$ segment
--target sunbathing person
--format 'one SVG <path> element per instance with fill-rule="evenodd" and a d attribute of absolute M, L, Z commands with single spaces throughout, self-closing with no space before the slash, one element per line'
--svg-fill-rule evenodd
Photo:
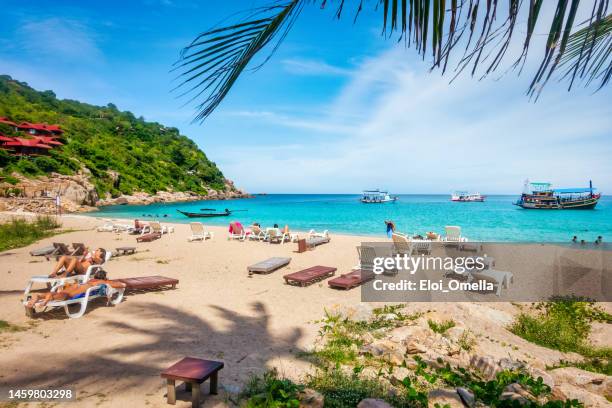
<path fill-rule="evenodd" d="M 122 282 L 118 282 L 106 279 L 106 273 L 103 271 L 98 271 L 94 278 L 84 283 L 68 283 L 60 287 L 56 291 L 52 292 L 33 293 L 25 306 L 27 314 L 31 315 L 35 306 L 45 307 L 50 301 L 61 301 L 73 298 L 84 293 L 90 288 L 104 284 L 116 289 L 124 289 L 127 285 Z M 110 303 L 110 297 L 106 300 Z"/>
<path fill-rule="evenodd" d="M 102 248 L 99 248 L 92 253 L 87 250 L 85 251 L 85 255 L 79 258 L 67 256 L 62 256 L 58 261 L 49 277 L 51 278 L 60 277 L 65 277 L 75 275 L 83 275 L 91 265 L 100 265 L 104 263 L 106 259 L 106 250 Z"/>

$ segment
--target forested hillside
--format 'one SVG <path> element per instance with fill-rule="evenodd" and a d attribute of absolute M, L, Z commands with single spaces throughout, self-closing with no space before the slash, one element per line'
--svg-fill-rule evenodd
<path fill-rule="evenodd" d="M 142 117 L 138 118 L 130 112 L 121 112 L 112 103 L 105 106 L 96 106 L 72 100 L 59 100 L 52 91 L 40 92 L 7 76 L 0 76 L 0 116 L 5 116 L 16 122 L 36 122 L 60 125 L 65 132 L 61 140 L 66 145 L 52 150 L 48 156 L 17 158 L 0 148 L 0 175 L 10 182 L 14 180 L 10 175 L 14 172 L 30 177 L 56 172 L 68 175 L 74 174 L 85 166 L 91 173 L 91 180 L 101 198 L 109 193 L 114 197 L 123 194 L 129 195 L 137 191 L 143 191 L 152 194 L 163 190 L 190 191 L 206 195 L 206 187 L 218 190 L 223 189 L 225 180 L 222 173 L 190 139 L 179 134 L 179 129 L 166 127 L 158 123 L 145 121 Z M 0 124 L 0 132 L 9 135 L 17 135 L 12 128 Z"/>

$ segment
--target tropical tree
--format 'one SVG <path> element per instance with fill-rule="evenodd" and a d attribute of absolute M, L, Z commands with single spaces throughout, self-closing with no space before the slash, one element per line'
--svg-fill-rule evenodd
<path fill-rule="evenodd" d="M 454 55 L 454 78 L 466 70 L 482 78 L 500 69 L 513 37 L 522 36 L 522 51 L 509 67 L 522 71 L 533 39 L 536 24 L 543 19 L 541 11 L 544 0 L 397 0 L 346 1 L 342 0 L 278 0 L 268 5 L 247 10 L 238 22 L 203 32 L 183 49 L 174 67 L 180 79 L 177 89 L 181 96 L 190 98 L 188 102 L 197 101 L 197 115 L 193 121 L 202 121 L 208 117 L 226 96 L 239 77 L 247 68 L 256 69 L 269 60 L 293 26 L 303 9 L 308 6 L 325 7 L 332 4 L 338 19 L 345 15 L 348 7 L 355 7 L 354 18 L 355 22 L 365 6 L 375 6 L 382 18 L 382 35 L 386 38 L 396 37 L 408 46 L 414 46 L 423 59 L 430 53 L 432 60 L 431 66 L 445 73 L 449 67 L 449 56 Z M 555 71 L 562 69 L 561 79 L 568 80 L 568 92 L 577 80 L 583 80 L 586 86 L 595 82 L 598 90 L 608 84 L 612 71 L 612 15 L 608 14 L 609 0 L 593 0 L 590 18 L 585 21 L 575 21 L 581 0 L 557 0 L 541 62 L 530 83 L 526 94 L 536 99 Z M 254 57 L 265 49 L 269 50 L 263 61 L 249 67 Z M 518 33 L 517 26 L 522 12 L 526 18 L 526 31 Z"/>

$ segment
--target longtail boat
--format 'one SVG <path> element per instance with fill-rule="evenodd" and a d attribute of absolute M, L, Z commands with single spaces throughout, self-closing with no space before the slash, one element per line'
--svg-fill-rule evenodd
<path fill-rule="evenodd" d="M 525 188 L 519 200 L 514 204 L 525 209 L 594 209 L 601 197 L 601 193 L 595 193 L 596 189 L 594 189 L 590 180 L 588 188 L 575 188 L 553 189 L 551 183 L 531 183 L 527 179 L 525 183 Z"/>
<path fill-rule="evenodd" d="M 190 218 L 195 218 L 212 217 L 227 216 L 231 215 L 232 211 L 228 210 L 227 210 L 223 212 L 210 212 L 202 213 L 188 212 L 182 211 L 177 209 L 178 212 Z"/>

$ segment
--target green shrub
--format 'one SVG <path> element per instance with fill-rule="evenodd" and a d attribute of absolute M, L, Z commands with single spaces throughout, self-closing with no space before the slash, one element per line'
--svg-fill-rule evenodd
<path fill-rule="evenodd" d="M 538 303 L 534 307 L 535 313 L 522 313 L 516 317 L 509 330 L 515 334 L 529 341 L 545 347 L 566 352 L 575 352 L 581 354 L 587 358 L 582 365 L 584 369 L 591 369 L 591 371 L 610 370 L 610 361 L 612 357 L 612 348 L 595 348 L 587 341 L 591 328 L 591 323 L 595 321 L 611 323 L 611 315 L 596 306 L 594 302 L 585 298 L 573 297 L 555 298 L 549 302 Z"/>
<path fill-rule="evenodd" d="M 60 225 L 54 217 L 42 216 L 31 222 L 29 222 L 22 218 L 13 218 L 7 222 L 0 225 L 0 251 L 26 246 L 36 241 L 54 234 L 54 230 L 60 226 Z"/>
<path fill-rule="evenodd" d="M 284 379 L 280 378 L 277 371 L 275 369 L 265 372 L 262 376 L 253 376 L 247 384 L 241 395 L 241 399 L 247 399 L 246 406 L 249 408 L 298 408 L 300 404 L 298 397 L 299 392 L 305 388 L 301 385 L 298 385 L 288 379 Z"/>
<path fill-rule="evenodd" d="M 436 322 L 430 319 L 428 319 L 428 325 L 430 329 L 436 333 L 443 334 L 449 329 L 455 326 L 455 322 L 453 320 L 449 320 L 439 323 Z"/>

